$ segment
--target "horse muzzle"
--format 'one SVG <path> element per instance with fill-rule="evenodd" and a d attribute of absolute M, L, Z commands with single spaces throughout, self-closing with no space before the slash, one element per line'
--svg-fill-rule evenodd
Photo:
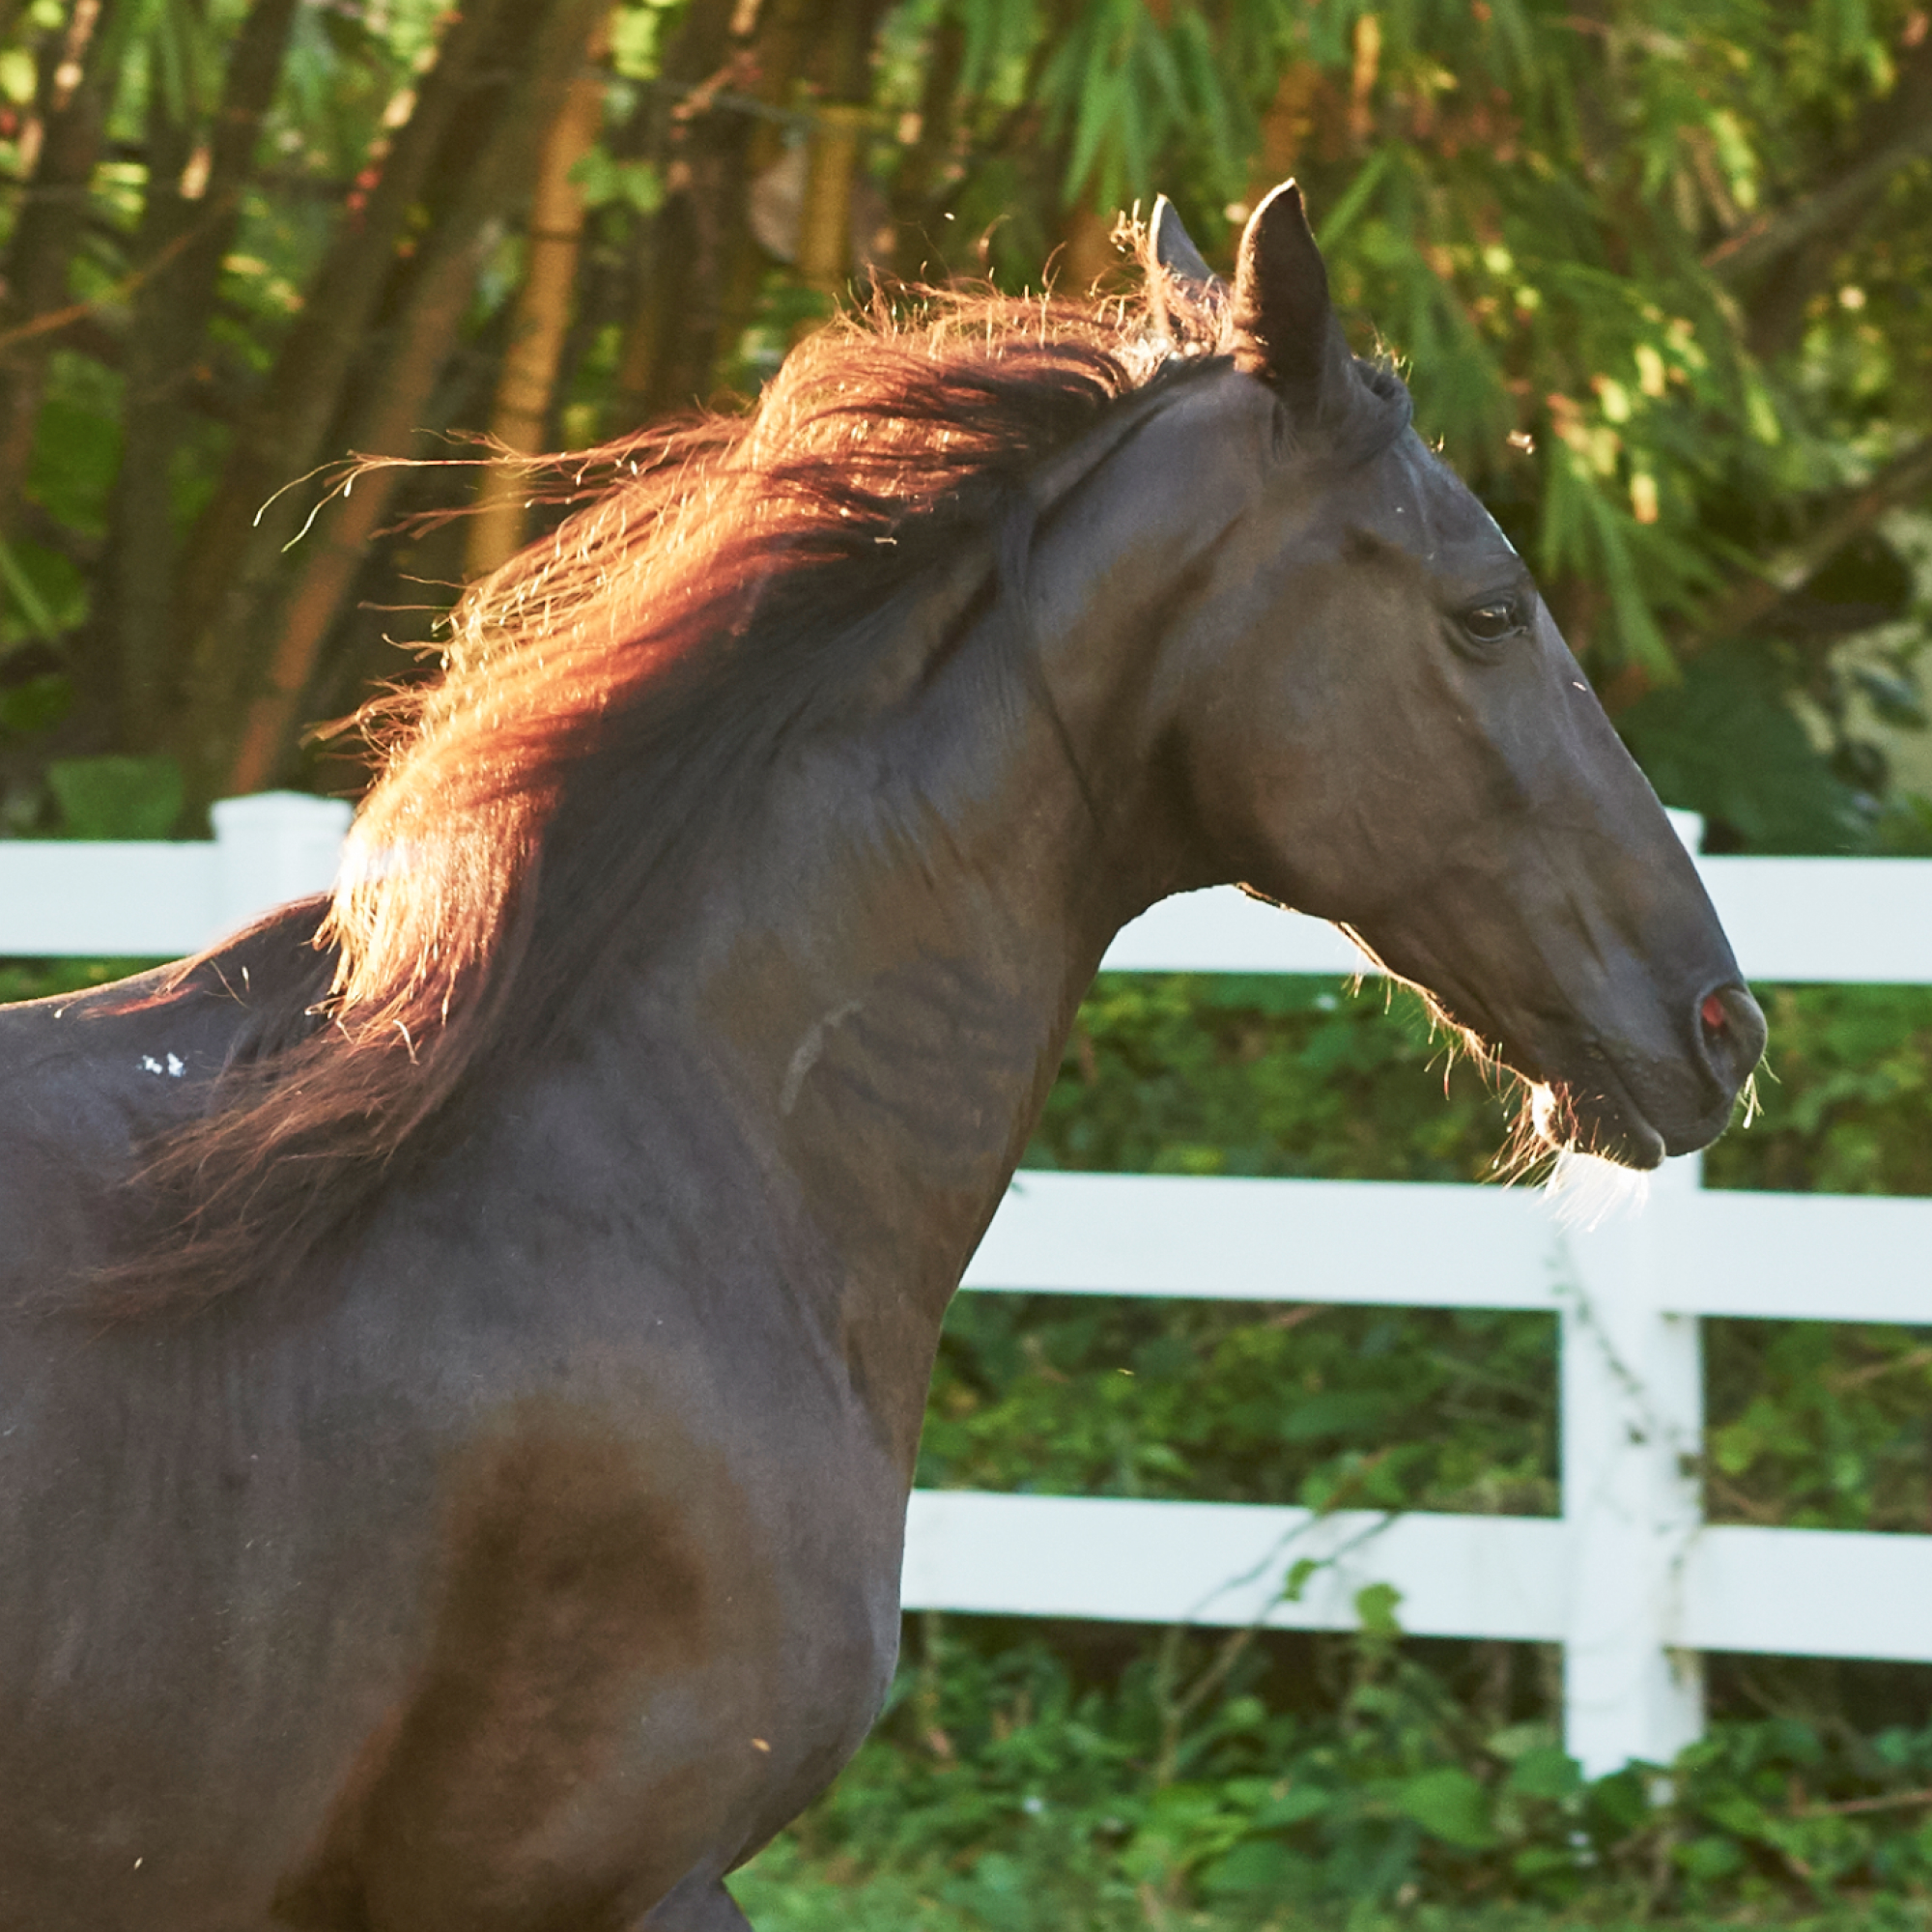
<path fill-rule="evenodd" d="M 1699 997 L 1682 1029 L 1685 1050 L 1667 1055 L 1614 1050 L 1607 1042 L 1592 1040 L 1542 1083 L 1535 1110 L 1538 1134 L 1548 1145 L 1589 1152 L 1633 1168 L 1653 1169 L 1666 1156 L 1694 1152 L 1717 1139 L 1730 1122 L 1735 1103 L 1762 1056 L 1767 1037 L 1765 1015 L 1745 985 L 1731 980 Z"/>

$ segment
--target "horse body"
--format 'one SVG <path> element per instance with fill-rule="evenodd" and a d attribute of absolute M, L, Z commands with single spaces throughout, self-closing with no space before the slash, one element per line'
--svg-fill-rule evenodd
<path fill-rule="evenodd" d="M 0 1923 L 11 1928 L 262 1925 L 270 1900 L 287 1922 L 324 1926 L 628 1925 L 696 1867 L 709 1880 L 779 1827 L 855 1747 L 883 1695 L 896 1640 L 896 1570 L 910 1451 L 900 1365 L 897 1413 L 876 1414 L 853 1384 L 840 1256 L 779 1193 L 770 1152 L 691 1101 L 697 1072 L 661 1027 L 646 1058 L 596 1059 L 517 1094 L 514 1114 L 386 1203 L 333 1293 L 298 1309 L 234 1302 L 186 1321 L 10 1350 L 0 1491 L 7 1498 L 0 1638 L 9 1664 L 0 1795 Z M 639 1168 L 661 1210 L 639 1226 Z M 622 1091 L 640 1063 L 652 1088 Z"/>
<path fill-rule="evenodd" d="M 828 1782 L 875 1716 L 895 1660 L 900 1543 L 924 1393 L 946 1304 L 1017 1162 L 1081 995 L 1117 927 L 1165 893 L 1230 878 L 1349 923 L 1532 1076 L 1565 1086 L 1571 1118 L 1643 1161 L 1715 1134 L 1763 1037 L 1692 871 L 1492 523 L 1408 431 L 1328 465 L 1283 454 L 1284 372 L 1263 381 L 1236 355 L 1123 396 L 870 611 L 865 672 L 790 728 L 724 838 L 689 870 L 671 925 L 614 941 L 591 987 L 529 1052 L 468 1074 L 460 1130 L 428 1133 L 292 1281 L 140 1321 L 23 1320 L 8 1332 L 0 1400 L 0 1932 L 214 1932 L 280 1923 L 344 1932 L 702 1932 L 742 1923 L 719 1881 Z M 58 1267 L 109 1266 L 139 1235 L 125 1207 L 144 1147 L 217 1103 L 225 1072 L 327 988 L 298 907 L 174 978 L 0 1014 L 0 1210 L 11 1238 L 0 1283 L 28 1305 Z M 1444 633 L 1470 605 L 1516 612 L 1508 660 Z M 592 837 L 596 800 L 558 809 L 546 841 Z M 1343 365 L 1293 404 L 1308 431 Z"/>

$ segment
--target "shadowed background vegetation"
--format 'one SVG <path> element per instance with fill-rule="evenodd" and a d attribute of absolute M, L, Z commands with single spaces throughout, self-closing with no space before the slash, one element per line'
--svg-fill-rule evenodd
<path fill-rule="evenodd" d="M 1222 267 L 1249 204 L 1289 172 L 1304 182 L 1356 342 L 1403 360 L 1418 414 L 1528 557 L 1585 666 L 1667 802 L 1705 812 L 1713 850 L 1932 852 L 1932 748 L 1919 674 L 1932 613 L 1932 17 L 1913 0 L 0 0 L 0 837 L 194 837 L 213 797 L 277 784 L 354 792 L 358 768 L 303 729 L 418 667 L 461 581 L 500 561 L 546 517 L 470 438 L 525 452 L 582 446 L 753 388 L 864 277 L 1124 287 L 1114 216 L 1164 188 Z M 775 1927 L 1380 1924 L 1847 1908 L 1861 1925 L 1924 1924 L 1932 1882 L 1932 1686 L 1918 1670 L 1717 1659 L 1717 1726 L 1654 1810 L 1631 1777 L 1583 1790 L 1555 1744 L 1550 1658 L 1520 1646 L 1406 1643 L 1397 1604 L 1372 1602 L 1354 1640 L 919 1618 L 883 1732 L 827 1803 L 740 1882 Z M 921 1480 L 937 1485 L 1534 1513 L 1554 1508 L 1553 1335 L 1537 1317 L 975 1297 L 956 1310 L 929 1413 Z M 1067 1168 L 1481 1179 L 1505 1131 L 1501 1108 L 1464 1067 L 1446 1077 L 1416 1015 L 1303 981 L 1113 977 L 1088 1002 L 1030 1160 Z M 1932 1530 L 1932 1331 L 1711 1322 L 1707 1506 L 1719 1520 Z M 1709 1156 L 1712 1185 L 1932 1193 L 1932 993 L 1766 987 L 1774 1039 L 1765 1119 Z M 110 972 L 110 966 L 0 966 L 11 998 Z M 348 452 L 440 459 L 330 487 Z"/>

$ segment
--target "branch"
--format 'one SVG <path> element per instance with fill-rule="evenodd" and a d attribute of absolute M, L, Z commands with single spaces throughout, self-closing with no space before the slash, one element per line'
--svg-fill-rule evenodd
<path fill-rule="evenodd" d="M 1862 203 L 1873 197 L 1899 169 L 1932 153 L 1932 114 L 1923 122 L 1823 186 L 1797 201 L 1762 216 L 1705 255 L 1704 266 L 1719 280 L 1734 287 L 1804 244 L 1838 226 L 1850 230 Z"/>
<path fill-rule="evenodd" d="M 1884 99 L 1862 103 L 1858 139 L 1831 177 L 1779 209 L 1770 211 L 1707 255 L 1703 264 L 1714 279 L 1734 290 L 1749 285 L 1745 330 L 1748 348 L 1762 361 L 1792 348 L 1802 330 L 1807 303 L 1830 279 L 1898 172 L 1932 152 L 1932 38 L 1921 37 L 1917 45 L 1901 45 L 1892 88 Z"/>
<path fill-rule="evenodd" d="M 1932 1788 L 1829 1803 L 1811 1804 L 1791 1808 L 1787 1815 L 1794 1817 L 1844 1816 L 1866 1814 L 1894 1809 L 1932 1806 Z"/>
<path fill-rule="evenodd" d="M 1926 436 L 1886 466 L 1864 484 L 1850 492 L 1815 528 L 1764 562 L 1757 571 L 1709 605 L 1692 629 L 1673 648 L 1680 664 L 1722 639 L 1749 631 L 1785 598 L 1803 586 L 1833 554 L 1890 512 L 1932 486 L 1932 436 Z M 1615 715 L 1653 689 L 1653 678 L 1640 665 L 1629 665 L 1605 683 L 1601 694 L 1606 709 Z"/>

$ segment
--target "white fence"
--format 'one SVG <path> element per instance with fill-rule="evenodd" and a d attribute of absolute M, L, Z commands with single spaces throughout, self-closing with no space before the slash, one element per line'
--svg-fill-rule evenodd
<path fill-rule="evenodd" d="M 1634 1759 L 1663 1762 L 1702 1728 L 1700 1652 L 1718 1650 L 1932 1662 L 1932 1537 L 1705 1525 L 1696 1477 L 1702 1439 L 1701 1316 L 1932 1323 L 1932 1201 L 1700 1192 L 1695 1158 L 1667 1164 L 1643 1209 L 1588 1231 L 1565 1228 L 1538 1194 L 1450 1185 L 1022 1174 L 968 1270 L 967 1289 L 1548 1311 L 1560 1320 L 1562 1516 L 1548 1519 L 1309 1511 L 1249 1505 L 923 1492 L 913 1497 L 903 1577 L 908 1606 L 1236 1626 L 1347 1629 L 1365 1583 L 1395 1585 L 1404 1628 L 1415 1634 L 1537 1640 L 1564 1647 L 1567 1746 L 1593 1776 Z M 0 955 L 159 954 L 191 950 L 268 903 L 327 885 L 347 809 L 289 795 L 219 805 L 212 844 L 0 844 Z M 1761 980 L 1932 982 L 1932 861 L 1711 859 L 1699 865 L 1748 978 Z M 1333 930 L 1223 892 L 1168 901 L 1122 934 L 1106 963 L 1123 969 L 1346 974 L 1362 962 Z M 1305 1557 L 1321 1565 L 1294 1603 L 1282 1597 L 1285 1577 Z"/>

